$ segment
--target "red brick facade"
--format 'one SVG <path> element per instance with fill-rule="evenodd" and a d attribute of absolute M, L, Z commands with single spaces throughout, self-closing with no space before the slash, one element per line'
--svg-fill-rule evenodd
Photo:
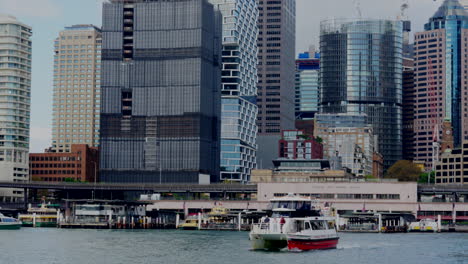
<path fill-rule="evenodd" d="M 29 160 L 30 176 L 33 181 L 41 181 L 62 182 L 71 179 L 78 181 L 86 181 L 91 182 L 98 181 L 99 177 L 99 153 L 97 148 L 89 146 L 85 144 L 77 144 L 71 146 L 71 153 L 31 153 L 29 156 Z"/>
<path fill-rule="evenodd" d="M 315 138 L 311 135 L 308 135 L 301 130 L 283 130 L 282 133 L 282 138 L 279 142 L 279 158 L 296 159 L 323 159 L 323 145 L 317 142 Z"/>

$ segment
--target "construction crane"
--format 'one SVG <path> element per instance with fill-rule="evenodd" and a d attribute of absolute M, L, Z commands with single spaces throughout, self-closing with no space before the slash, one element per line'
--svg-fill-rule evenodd
<path fill-rule="evenodd" d="M 404 0 L 402 3 L 402 5 L 400 7 L 401 12 L 400 13 L 400 19 L 402 20 L 406 18 L 405 13 L 405 12 L 409 7 L 409 5 L 408 0 Z"/>
<path fill-rule="evenodd" d="M 360 0 L 353 0 L 354 6 L 356 10 L 358 17 L 358 18 L 362 18 L 362 11 L 360 5 Z"/>

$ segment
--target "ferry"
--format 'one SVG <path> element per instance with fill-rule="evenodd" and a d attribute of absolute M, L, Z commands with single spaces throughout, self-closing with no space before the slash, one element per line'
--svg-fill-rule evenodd
<path fill-rule="evenodd" d="M 411 223 L 408 229 L 409 232 L 440 232 L 437 221 L 433 219 L 427 218 L 428 219 L 423 219 L 418 222 L 415 222 Z"/>
<path fill-rule="evenodd" d="M 263 217 L 258 224 L 254 224 L 249 234 L 249 238 L 252 242 L 252 248 L 255 250 L 279 250 L 288 247 L 288 239 L 287 234 L 292 233 L 296 230 L 294 218 L 315 217 L 321 216 L 317 203 L 309 198 L 307 198 L 291 194 L 286 196 L 277 198 L 270 200 L 270 208 L 272 212 L 271 218 L 267 217 Z"/>
<path fill-rule="evenodd" d="M 20 229 L 21 227 L 21 223 L 20 221 L 16 219 L 11 217 L 7 217 L 0 213 L 0 230 L 13 230 Z"/>
<path fill-rule="evenodd" d="M 18 219 L 22 222 L 22 226 L 27 227 L 57 227 L 58 218 L 57 213 L 58 209 L 54 208 L 58 205 L 54 205 L 42 203 L 39 208 L 34 208 L 30 206 L 29 207 L 26 214 L 19 214 Z"/>
<path fill-rule="evenodd" d="M 187 230 L 198 230 L 199 228 L 199 218 L 198 214 L 189 214 L 183 223 L 178 226 L 178 229 Z M 204 218 L 204 216 L 201 217 Z"/>
<path fill-rule="evenodd" d="M 292 218 L 292 223 L 293 231 L 287 234 L 287 245 L 289 250 L 294 250 L 305 251 L 321 249 L 332 249 L 336 248 L 339 240 L 334 222 L 334 218 L 330 217 L 309 217 L 305 218 Z"/>

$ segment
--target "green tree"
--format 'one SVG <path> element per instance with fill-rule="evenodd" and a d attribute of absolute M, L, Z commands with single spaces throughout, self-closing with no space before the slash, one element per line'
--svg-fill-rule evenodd
<path fill-rule="evenodd" d="M 317 136 L 315 139 L 315 141 L 321 144 L 323 143 L 323 139 L 322 138 Z"/>
<path fill-rule="evenodd" d="M 424 183 L 422 184 L 426 183 L 427 185 L 428 181 L 429 174 L 430 176 L 430 183 L 435 183 L 435 173 L 436 172 L 432 171 L 428 173 L 427 172 L 420 174 L 418 181 L 418 183 Z"/>
<path fill-rule="evenodd" d="M 386 174 L 385 174 L 384 178 L 398 179 L 400 181 L 418 181 L 421 173 L 421 169 L 416 165 L 410 161 L 406 160 L 402 160 L 398 161 L 388 169 Z"/>

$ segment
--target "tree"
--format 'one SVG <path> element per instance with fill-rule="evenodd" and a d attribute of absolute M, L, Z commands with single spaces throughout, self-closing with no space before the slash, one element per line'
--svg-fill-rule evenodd
<path fill-rule="evenodd" d="M 321 144 L 323 143 L 323 139 L 322 138 L 317 136 L 315 139 L 315 141 Z"/>
<path fill-rule="evenodd" d="M 430 183 L 435 183 L 435 173 L 436 172 L 432 171 L 428 173 L 427 172 L 420 174 L 418 181 L 418 183 L 427 184 L 428 182 L 428 178 L 430 174 Z"/>
<path fill-rule="evenodd" d="M 388 178 L 397 179 L 400 181 L 418 181 L 419 177 L 421 173 L 421 169 L 416 165 L 410 161 L 406 160 L 400 160 L 390 167 L 384 177 L 384 178 Z"/>

